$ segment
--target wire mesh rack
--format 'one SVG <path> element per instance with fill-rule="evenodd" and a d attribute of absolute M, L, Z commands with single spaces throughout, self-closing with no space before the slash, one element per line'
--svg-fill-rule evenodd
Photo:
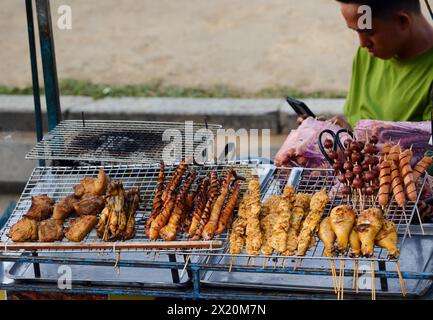
<path fill-rule="evenodd" d="M 366 197 L 361 198 L 356 195 L 349 197 L 344 197 L 340 191 L 340 184 L 333 169 L 286 168 L 276 168 L 273 173 L 262 188 L 262 202 L 266 201 L 270 196 L 282 194 L 283 190 L 286 185 L 293 185 L 296 192 L 301 192 L 311 194 L 318 192 L 325 188 L 329 195 L 330 200 L 325 209 L 323 217 L 329 216 L 332 209 L 337 206 L 345 204 L 350 205 L 354 210 L 357 215 L 363 210 L 373 207 L 378 207 L 376 198 Z M 312 267 L 317 267 L 317 263 L 312 261 L 315 260 L 322 264 L 332 260 L 343 260 L 351 263 L 355 260 L 368 262 L 372 261 L 381 262 L 390 262 L 397 261 L 387 256 L 387 251 L 375 245 L 373 256 L 369 258 L 361 257 L 356 259 L 349 257 L 348 251 L 345 255 L 334 257 L 325 257 L 324 254 L 325 247 L 315 234 L 315 241 L 313 246 L 302 256 L 287 256 L 279 254 L 275 252 L 270 255 L 263 255 L 261 254 L 256 256 L 245 253 L 245 248 L 240 254 L 232 255 L 229 252 L 229 244 L 227 244 L 222 252 L 209 253 L 208 256 L 219 261 L 218 263 L 224 263 L 240 267 L 250 267 L 260 260 L 265 268 L 271 265 L 277 266 L 277 262 L 284 264 L 288 261 L 293 261 L 297 263 L 301 261 L 305 268 Z M 410 226 L 417 211 L 417 204 L 419 199 L 415 201 L 408 202 L 404 208 L 399 207 L 393 198 L 389 205 L 383 209 L 384 217 L 394 223 L 397 229 L 398 235 L 398 248 L 402 247 L 407 236 L 410 236 Z M 422 190 L 426 180 L 424 179 L 419 189 Z M 209 257 L 207 261 L 211 261 Z"/>
<path fill-rule="evenodd" d="M 36 159 L 78 161 L 93 164 L 97 162 L 103 162 L 107 164 L 124 163 L 155 163 L 161 160 L 164 152 L 173 153 L 169 156 L 178 161 L 190 155 L 209 138 L 216 135 L 217 131 L 222 126 L 213 124 L 204 124 L 188 122 L 183 123 L 171 122 L 127 121 L 105 121 L 93 120 L 89 121 L 65 120 L 50 132 L 26 155 L 26 159 Z M 171 144 L 173 148 L 166 148 Z"/>
<path fill-rule="evenodd" d="M 186 235 L 179 232 L 175 241 L 168 242 L 161 240 L 151 241 L 144 235 L 145 222 L 152 211 L 152 202 L 159 172 L 159 165 L 115 165 L 113 166 L 59 167 L 38 167 L 34 169 L 14 210 L 5 225 L 0 232 L 0 250 L 4 252 L 12 252 L 25 249 L 41 252 L 101 252 L 108 251 L 147 252 L 172 253 L 181 250 L 189 253 L 201 251 L 205 252 L 219 250 L 224 247 L 227 240 L 227 232 L 220 234 L 210 241 L 188 241 Z M 31 196 L 46 194 L 57 202 L 66 196 L 73 193 L 73 187 L 79 183 L 84 177 L 95 177 L 101 167 L 112 180 L 121 180 L 126 191 L 134 187 L 140 188 L 141 202 L 136 214 L 136 235 L 132 240 L 112 242 L 104 242 L 96 235 L 96 230 L 92 230 L 81 243 L 73 243 L 66 239 L 52 243 L 13 243 L 8 236 L 8 232 L 13 225 L 26 214 L 31 204 Z M 197 178 L 205 175 L 211 171 L 216 171 L 220 177 L 229 169 L 234 169 L 239 176 L 246 177 L 245 181 L 240 180 L 241 192 L 244 192 L 247 187 L 247 182 L 256 172 L 257 164 L 236 161 L 238 162 L 212 165 L 190 165 L 188 169 L 197 171 Z M 172 166 L 165 166 L 166 178 L 170 179 L 176 167 Z M 66 226 L 69 221 L 64 221 Z M 193 183 L 192 188 L 196 188 Z"/>

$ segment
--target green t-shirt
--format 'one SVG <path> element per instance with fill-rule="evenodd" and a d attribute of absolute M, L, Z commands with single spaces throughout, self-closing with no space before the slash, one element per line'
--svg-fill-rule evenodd
<path fill-rule="evenodd" d="M 431 119 L 433 79 L 433 48 L 415 58 L 405 61 L 394 59 L 384 60 L 371 56 L 365 48 L 359 48 L 353 62 L 352 77 L 349 94 L 344 109 L 345 114 L 352 127 L 356 126 L 357 120 L 368 119 L 390 121 L 422 121 Z"/>

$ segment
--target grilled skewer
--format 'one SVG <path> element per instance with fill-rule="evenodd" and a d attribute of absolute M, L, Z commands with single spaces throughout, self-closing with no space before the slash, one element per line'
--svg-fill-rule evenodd
<path fill-rule="evenodd" d="M 220 234 L 226 230 L 227 226 L 231 224 L 231 222 L 234 210 L 236 206 L 240 193 L 240 186 L 239 184 L 236 180 L 230 190 L 229 197 L 220 216 L 218 223 L 218 227 L 216 231 L 216 234 Z"/>
<path fill-rule="evenodd" d="M 404 183 L 406 192 L 407 198 L 412 201 L 416 201 L 417 197 L 416 187 L 414 182 L 413 171 L 410 164 L 413 154 L 411 150 L 407 149 L 402 152 L 399 157 L 399 163 L 400 173 Z"/>
<path fill-rule="evenodd" d="M 155 191 L 155 193 L 152 206 L 152 211 L 150 216 L 146 222 L 146 226 L 145 231 L 146 236 L 149 237 L 150 228 L 151 224 L 155 218 L 160 212 L 162 208 L 164 203 L 163 204 L 162 196 L 164 192 L 165 171 L 165 166 L 163 161 L 160 161 L 160 168 L 159 175 L 157 181 L 157 185 Z"/>

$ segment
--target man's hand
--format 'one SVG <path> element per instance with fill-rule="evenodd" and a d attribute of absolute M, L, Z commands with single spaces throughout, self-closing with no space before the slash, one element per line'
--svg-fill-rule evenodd
<path fill-rule="evenodd" d="M 316 119 L 320 121 L 328 121 L 337 125 L 345 129 L 353 130 L 352 129 L 351 127 L 344 116 L 335 116 L 329 119 L 326 119 L 326 117 L 321 116 L 316 118 Z M 301 125 L 302 123 L 308 116 L 303 117 L 301 116 L 297 118 L 297 121 L 298 125 Z"/>

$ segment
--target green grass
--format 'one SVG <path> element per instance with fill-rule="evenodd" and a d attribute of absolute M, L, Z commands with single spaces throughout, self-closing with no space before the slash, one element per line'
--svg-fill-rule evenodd
<path fill-rule="evenodd" d="M 297 98 L 343 98 L 347 95 L 343 92 L 326 92 L 322 91 L 314 92 L 305 92 L 286 87 L 276 87 L 266 88 L 256 92 L 251 92 L 238 88 L 220 85 L 209 87 L 185 87 L 169 85 L 164 84 L 161 80 L 155 80 L 144 84 L 134 85 L 117 85 L 99 84 L 88 81 L 70 80 L 61 80 L 59 84 L 61 95 L 88 96 L 97 99 L 108 97 L 161 97 L 184 98 L 280 98 L 288 95 Z M 0 86 L 0 94 L 9 95 L 23 95 L 32 94 L 32 87 L 30 86 L 20 88 L 16 87 Z M 41 88 L 41 95 L 43 92 L 43 88 Z"/>

